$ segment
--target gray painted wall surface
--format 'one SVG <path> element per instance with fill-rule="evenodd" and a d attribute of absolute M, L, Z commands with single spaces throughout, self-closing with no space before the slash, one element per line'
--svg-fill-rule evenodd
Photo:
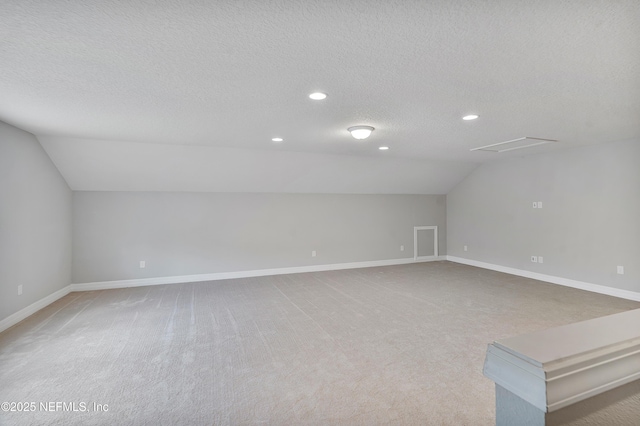
<path fill-rule="evenodd" d="M 586 147 L 498 162 L 484 164 L 473 172 L 447 195 L 447 246 L 449 255 L 530 271 L 638 292 L 640 291 L 640 253 L 640 139 Z M 530 263 L 531 255 L 543 256 L 544 264 Z M 543 201 L 543 209 L 532 209 L 532 201 Z M 625 275 L 617 275 L 616 265 L 624 265 Z M 468 252 L 463 251 L 464 245 L 468 245 Z"/>
<path fill-rule="evenodd" d="M 63 178 L 33 135 L 0 121 L 0 321 L 14 313 L 70 284 L 71 265 L 72 193 Z M 18 297 L 17 290 L 19 284 L 23 284 L 23 294 Z"/>
<path fill-rule="evenodd" d="M 439 225 L 440 254 L 446 254 L 446 203 L 444 195 L 249 194 L 138 192 L 74 192 L 73 282 L 78 283 L 114 280 L 224 272 L 390 259 L 413 257 L 413 227 L 417 225 Z M 146 269 L 139 269 L 139 260 L 146 260 Z M 311 257 L 312 250 L 317 250 L 317 257 Z M 399 251 L 402 244 L 406 251 Z"/>

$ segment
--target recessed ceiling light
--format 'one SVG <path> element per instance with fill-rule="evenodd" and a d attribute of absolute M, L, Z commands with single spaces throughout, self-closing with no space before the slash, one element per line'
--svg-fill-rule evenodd
<path fill-rule="evenodd" d="M 309 99 L 310 98 L 314 100 L 324 100 L 327 96 L 327 94 L 320 92 L 314 92 L 309 95 Z"/>
<path fill-rule="evenodd" d="M 474 120 L 478 118 L 480 116 L 473 114 L 469 115 L 467 115 L 463 117 L 463 120 Z"/>
<path fill-rule="evenodd" d="M 368 126 L 364 126 L 360 125 L 362 126 L 354 126 L 350 127 L 347 129 L 352 135 L 355 139 L 359 139 L 359 140 L 368 138 L 371 134 L 374 129 L 374 127 Z"/>
<path fill-rule="evenodd" d="M 389 150 L 389 147 L 385 146 L 381 146 L 380 148 L 379 146 L 379 150 Z"/>
<path fill-rule="evenodd" d="M 282 142 L 283 140 L 283 138 L 276 137 L 271 139 L 273 142 Z"/>

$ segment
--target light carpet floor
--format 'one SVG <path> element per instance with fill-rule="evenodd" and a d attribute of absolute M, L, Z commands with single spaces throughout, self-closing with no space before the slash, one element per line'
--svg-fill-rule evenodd
<path fill-rule="evenodd" d="M 437 262 L 396 266 L 88 292 L 71 293 L 0 335 L 0 401 L 37 403 L 36 412 L 0 412 L 0 424 L 7 425 L 379 425 L 493 425 L 495 420 L 494 383 L 481 375 L 487 343 L 510 336 L 639 308 L 638 303 L 448 262 Z M 93 411 L 95 404 L 107 404 L 108 411 Z"/>

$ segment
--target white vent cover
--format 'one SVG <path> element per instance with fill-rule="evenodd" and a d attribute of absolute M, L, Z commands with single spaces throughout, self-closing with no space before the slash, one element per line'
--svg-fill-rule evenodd
<path fill-rule="evenodd" d="M 496 152 L 503 152 L 536 146 L 549 143 L 557 142 L 557 140 L 539 138 L 529 137 L 520 138 L 488 145 L 481 147 L 470 149 L 470 151 L 474 151 L 478 150 Z"/>

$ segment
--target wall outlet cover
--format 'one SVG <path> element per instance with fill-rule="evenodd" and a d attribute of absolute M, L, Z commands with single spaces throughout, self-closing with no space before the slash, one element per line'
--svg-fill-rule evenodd
<path fill-rule="evenodd" d="M 537 256 L 531 256 L 531 262 L 536 263 L 538 262 L 538 260 Z"/>
<path fill-rule="evenodd" d="M 140 261 L 139 264 L 139 268 L 145 268 L 146 266 L 146 261 Z"/>
<path fill-rule="evenodd" d="M 543 258 L 542 256 L 538 256 L 538 263 L 543 263 Z"/>
<path fill-rule="evenodd" d="M 624 273 L 624 266 L 617 266 L 617 274 L 623 275 Z"/>

